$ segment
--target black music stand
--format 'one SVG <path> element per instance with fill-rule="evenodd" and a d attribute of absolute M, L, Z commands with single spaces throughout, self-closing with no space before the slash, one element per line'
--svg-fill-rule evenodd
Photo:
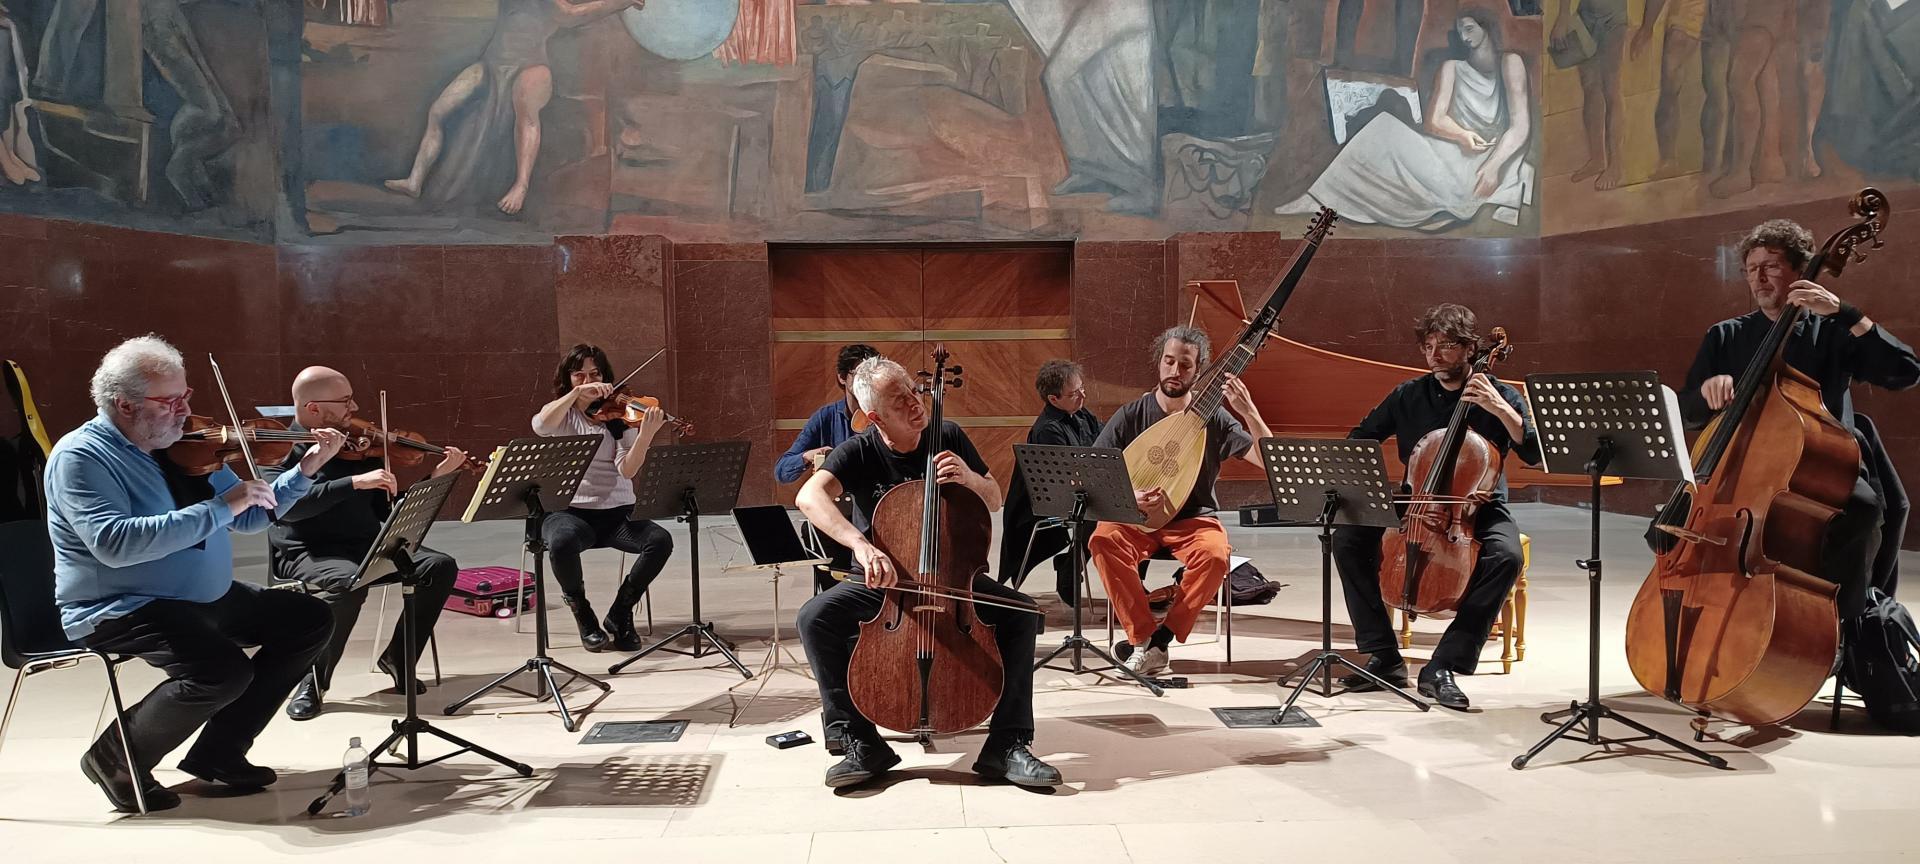
<path fill-rule="evenodd" d="M 1574 562 L 1589 575 L 1590 611 L 1588 701 L 1571 703 L 1571 715 L 1554 730 L 1510 763 L 1517 771 L 1556 740 L 1575 738 L 1574 727 L 1585 725 L 1585 743 L 1596 746 L 1655 739 L 1718 768 L 1728 767 L 1725 759 L 1693 747 L 1624 716 L 1602 702 L 1599 696 L 1601 579 L 1601 482 L 1603 476 L 1692 482 L 1692 467 L 1674 391 L 1661 385 L 1655 371 L 1528 375 L 1526 393 L 1541 444 L 1544 470 L 1554 474 L 1585 474 L 1591 481 L 1591 557 Z M 1611 739 L 1600 737 L 1600 720 L 1609 718 L 1641 733 L 1639 738 Z M 1554 713 L 1542 714 L 1543 722 L 1555 722 Z"/>
<path fill-rule="evenodd" d="M 737 706 L 729 726 L 738 725 L 739 717 L 751 708 L 776 672 L 785 671 L 812 679 L 813 675 L 806 663 L 793 656 L 781 641 L 781 624 L 784 614 L 780 596 L 780 584 L 786 568 L 803 569 L 811 575 L 815 566 L 828 564 L 829 558 L 816 556 L 805 549 L 785 507 L 776 504 L 732 509 L 733 517 L 752 559 L 752 564 L 724 566 L 723 572 L 745 570 L 770 570 L 773 596 L 772 632 L 768 644 L 768 652 L 756 676 L 761 680 L 744 704 Z M 729 687 L 729 693 L 748 684 L 743 680 Z"/>
<path fill-rule="evenodd" d="M 388 577 L 396 577 L 402 591 L 402 688 L 407 697 L 405 718 L 393 721 L 391 734 L 370 750 L 369 775 L 381 768 L 415 770 L 444 761 L 465 752 L 475 753 L 512 769 L 522 776 L 530 776 L 532 768 L 437 728 L 419 716 L 414 653 L 414 616 L 416 587 L 419 583 L 413 556 L 421 548 L 423 540 L 458 479 L 455 473 L 414 484 L 405 491 L 364 560 L 350 590 L 363 590 Z M 424 762 L 419 758 L 418 739 L 422 733 L 435 736 L 460 748 Z M 345 789 L 345 770 L 335 775 L 326 792 L 311 802 L 306 811 L 316 816 L 332 798 Z M 403 740 L 405 744 L 405 762 L 381 762 L 378 756 Z"/>
<path fill-rule="evenodd" d="M 691 573 L 692 621 L 668 636 L 609 667 L 609 674 L 616 674 L 629 665 L 658 650 L 699 658 L 716 651 L 748 680 L 754 676 L 737 657 L 731 644 L 719 638 L 711 624 L 702 618 L 700 600 L 699 514 L 726 515 L 735 507 L 751 444 L 745 441 L 724 441 L 715 443 L 657 446 L 649 449 L 631 518 L 635 520 L 676 518 L 688 523 Z M 691 650 L 666 647 L 680 638 L 692 637 Z M 712 643 L 712 652 L 704 648 L 703 641 Z"/>
<path fill-rule="evenodd" d="M 1165 695 L 1161 686 L 1153 680 L 1133 672 L 1083 634 L 1083 604 L 1088 601 L 1086 547 L 1082 535 L 1096 521 L 1143 525 L 1147 518 L 1138 509 L 1122 450 L 1111 448 L 1087 448 L 1052 445 L 1015 444 L 1014 449 L 1019 470 L 1025 480 L 1034 514 L 1066 520 L 1073 550 L 1075 578 L 1081 586 L 1073 604 L 1073 630 L 1059 646 L 1035 664 L 1035 669 L 1052 669 L 1077 675 L 1115 671 L 1159 697 Z M 1071 665 L 1049 666 L 1054 659 L 1071 650 Z M 1089 668 L 1083 660 L 1088 652 L 1108 665 Z"/>
<path fill-rule="evenodd" d="M 535 578 L 536 653 L 518 667 L 503 674 L 443 710 L 449 716 L 490 691 L 501 688 L 542 701 L 551 696 L 567 731 L 577 731 L 578 721 L 564 700 L 563 685 L 556 683 L 554 669 L 571 676 L 567 682 L 584 681 L 607 694 L 611 686 L 548 657 L 548 599 L 545 592 L 544 567 L 546 548 L 541 529 L 546 514 L 566 509 L 602 441 L 601 434 L 563 437 L 531 437 L 511 440 L 493 459 L 462 520 L 466 522 L 512 519 L 523 520 L 525 545 L 532 558 Z M 522 673 L 532 673 L 535 683 L 533 693 L 510 687 L 506 684 Z"/>
<path fill-rule="evenodd" d="M 1323 674 L 1322 698 L 1334 696 L 1333 673 L 1335 666 L 1344 667 L 1422 710 L 1430 710 L 1430 705 L 1331 648 L 1332 535 L 1335 526 L 1395 528 L 1400 525 L 1379 441 L 1360 439 L 1287 439 L 1270 437 L 1259 441 L 1268 483 L 1280 521 L 1317 526 L 1322 558 L 1322 649 L 1301 671 L 1299 680 L 1275 718 L 1284 718 L 1311 683 L 1316 672 Z M 1285 676 L 1276 683 L 1284 687 Z"/>

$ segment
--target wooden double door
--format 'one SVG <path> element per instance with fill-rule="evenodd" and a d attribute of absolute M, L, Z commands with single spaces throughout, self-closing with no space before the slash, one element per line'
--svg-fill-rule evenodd
<path fill-rule="evenodd" d="M 1036 370 L 1047 358 L 1074 358 L 1071 324 L 1071 244 L 1062 243 L 1014 244 L 945 244 L 773 245 L 768 249 L 772 304 L 771 362 L 775 421 L 774 445 L 784 453 L 814 409 L 841 396 L 835 377 L 836 356 L 843 345 L 859 342 L 871 345 L 912 372 L 930 368 L 934 345 L 943 343 L 963 372 L 964 386 L 946 393 L 945 415 L 963 427 L 1005 490 L 1013 468 L 1012 444 L 1021 442 L 1043 403 L 1033 387 Z M 778 500 L 791 504 L 799 483 L 780 485 Z"/>

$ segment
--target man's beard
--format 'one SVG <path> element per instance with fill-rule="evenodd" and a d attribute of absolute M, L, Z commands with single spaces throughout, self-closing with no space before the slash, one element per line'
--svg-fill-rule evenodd
<path fill-rule="evenodd" d="M 138 421 L 135 430 L 149 450 L 165 449 L 178 442 L 182 437 L 185 418 L 175 418 L 170 415 L 160 419 Z"/>
<path fill-rule="evenodd" d="M 1171 399 L 1177 399 L 1186 396 L 1190 391 L 1192 387 L 1191 383 L 1182 379 L 1163 379 L 1160 383 L 1160 389 L 1162 394 Z"/>

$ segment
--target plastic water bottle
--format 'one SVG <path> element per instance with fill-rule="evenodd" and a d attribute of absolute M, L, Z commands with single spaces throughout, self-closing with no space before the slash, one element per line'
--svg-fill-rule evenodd
<path fill-rule="evenodd" d="M 371 810 L 372 802 L 369 786 L 368 767 L 369 755 L 358 737 L 353 737 L 343 759 L 343 766 L 345 778 L 345 792 L 348 800 L 347 817 L 363 816 Z"/>

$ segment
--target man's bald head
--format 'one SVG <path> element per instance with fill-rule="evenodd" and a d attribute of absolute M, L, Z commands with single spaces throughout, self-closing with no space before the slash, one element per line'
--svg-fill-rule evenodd
<path fill-rule="evenodd" d="M 297 418 L 302 426 L 309 428 L 338 425 L 352 412 L 352 386 L 344 374 L 332 368 L 321 366 L 311 366 L 301 371 L 293 382 L 292 396 Z"/>

